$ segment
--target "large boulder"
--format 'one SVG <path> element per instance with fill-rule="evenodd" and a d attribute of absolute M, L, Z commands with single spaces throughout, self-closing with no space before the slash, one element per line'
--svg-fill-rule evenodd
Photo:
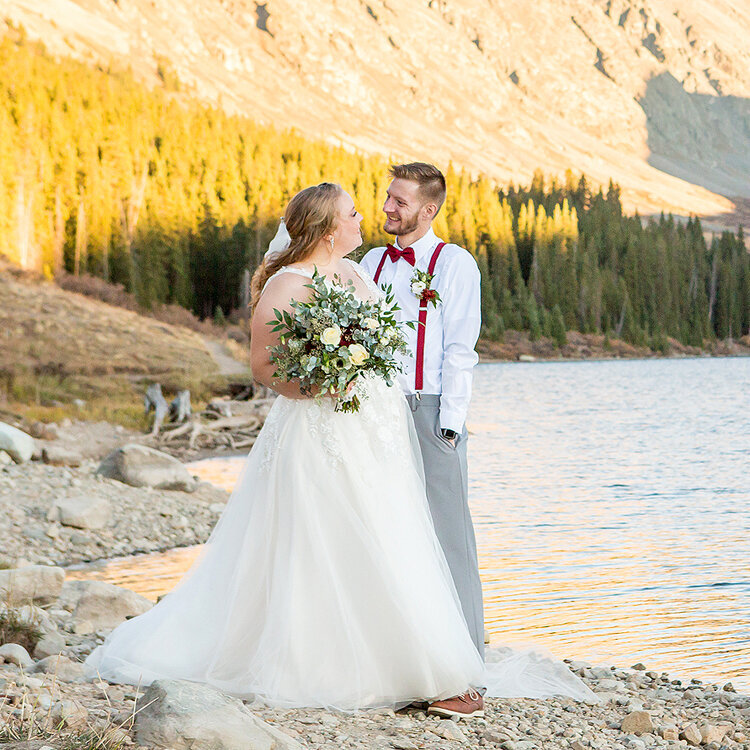
<path fill-rule="evenodd" d="M 184 750 L 302 750 L 302 745 L 257 717 L 240 701 L 206 685 L 178 680 L 158 680 L 153 683 L 138 701 L 135 721 L 136 737 L 138 744 L 159 749 Z"/>
<path fill-rule="evenodd" d="M 5 451 L 18 463 L 29 461 L 32 457 L 35 451 L 35 440 L 29 435 L 20 430 L 5 423 L 0 422 L 0 451 Z"/>
<path fill-rule="evenodd" d="M 66 526 L 84 529 L 99 529 L 104 527 L 109 523 L 112 513 L 111 503 L 105 497 L 88 497 L 84 496 L 57 500 L 46 518 L 50 520 L 55 520 Z"/>
<path fill-rule="evenodd" d="M 156 449 L 136 444 L 127 444 L 113 452 L 105 458 L 97 469 L 97 473 L 109 478 L 115 479 L 135 487 L 151 487 L 161 489 L 181 490 L 191 492 L 197 487 L 198 482 L 188 471 L 180 461 Z"/>
<path fill-rule="evenodd" d="M 0 600 L 12 605 L 32 602 L 45 603 L 50 603 L 58 597 L 62 588 L 65 576 L 64 569 L 57 567 L 32 565 L 27 567 L 5 570 L 0 570 Z"/>
<path fill-rule="evenodd" d="M 101 630 L 112 629 L 127 619 L 145 613 L 154 605 L 149 600 L 129 590 L 101 581 L 66 581 L 62 588 L 59 601 L 61 607 L 72 613 L 72 629 L 77 634 L 87 634 Z"/>

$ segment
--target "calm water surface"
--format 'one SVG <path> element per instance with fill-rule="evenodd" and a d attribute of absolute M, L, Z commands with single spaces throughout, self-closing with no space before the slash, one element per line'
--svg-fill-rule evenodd
<path fill-rule="evenodd" d="M 731 681 L 750 691 L 750 359 L 725 359 L 499 364 L 478 366 L 470 417 L 470 495 L 478 542 L 488 628 L 494 642 L 539 642 L 557 655 L 626 666 L 638 661 L 678 676 L 697 676 L 709 681 Z M 171 588 L 197 555 L 197 547 L 89 566 L 73 575 L 108 579 L 153 597 Z M 216 459 L 192 465 L 196 472 L 231 489 L 244 459 Z"/>

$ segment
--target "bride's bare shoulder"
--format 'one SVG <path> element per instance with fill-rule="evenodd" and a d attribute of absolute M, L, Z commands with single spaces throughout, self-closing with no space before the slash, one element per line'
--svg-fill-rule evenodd
<path fill-rule="evenodd" d="M 311 280 L 309 276 L 295 272 L 288 267 L 284 272 L 278 273 L 269 279 L 264 288 L 255 310 L 270 310 L 287 306 L 291 300 L 303 300 L 308 298 L 311 292 L 307 287 Z"/>

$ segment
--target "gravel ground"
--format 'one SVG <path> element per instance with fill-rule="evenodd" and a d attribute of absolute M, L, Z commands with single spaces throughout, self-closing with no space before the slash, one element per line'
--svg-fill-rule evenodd
<path fill-rule="evenodd" d="M 95 474 L 100 459 L 124 443 L 141 441 L 142 436 L 105 423 L 73 423 L 60 428 L 60 438 L 54 441 L 36 440 L 40 449 L 51 443 L 83 458 L 79 467 L 55 466 L 36 461 L 0 465 L 0 556 L 0 562 L 13 565 L 24 562 L 63 565 L 142 552 L 149 552 L 205 542 L 228 498 L 228 493 L 205 482 L 192 492 L 137 488 Z M 71 498 L 104 498 L 111 505 L 111 518 L 102 529 L 77 529 L 47 519 L 55 501 Z"/>

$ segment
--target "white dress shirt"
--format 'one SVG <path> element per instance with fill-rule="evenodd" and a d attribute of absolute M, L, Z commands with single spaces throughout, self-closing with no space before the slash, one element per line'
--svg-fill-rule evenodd
<path fill-rule="evenodd" d="M 431 287 L 437 291 L 441 299 L 436 308 L 428 302 L 425 336 L 423 382 L 422 393 L 440 395 L 440 427 L 461 433 L 464 426 L 470 401 L 473 369 L 479 358 L 474 350 L 479 334 L 481 322 L 481 304 L 480 275 L 476 262 L 468 251 L 454 244 L 446 244 L 438 258 Z M 398 315 L 400 321 L 418 321 L 419 299 L 411 290 L 411 282 L 415 269 L 426 271 L 433 253 L 440 241 L 431 228 L 424 236 L 411 245 L 417 262 L 413 268 L 404 258 L 393 262 L 386 257 L 378 282 L 379 287 L 391 285 L 397 302 L 401 309 Z M 411 357 L 401 357 L 404 368 L 398 379 L 406 394 L 415 394 L 417 331 L 405 325 L 404 330 Z M 373 278 L 385 250 L 381 247 L 370 250 L 360 264 Z"/>

